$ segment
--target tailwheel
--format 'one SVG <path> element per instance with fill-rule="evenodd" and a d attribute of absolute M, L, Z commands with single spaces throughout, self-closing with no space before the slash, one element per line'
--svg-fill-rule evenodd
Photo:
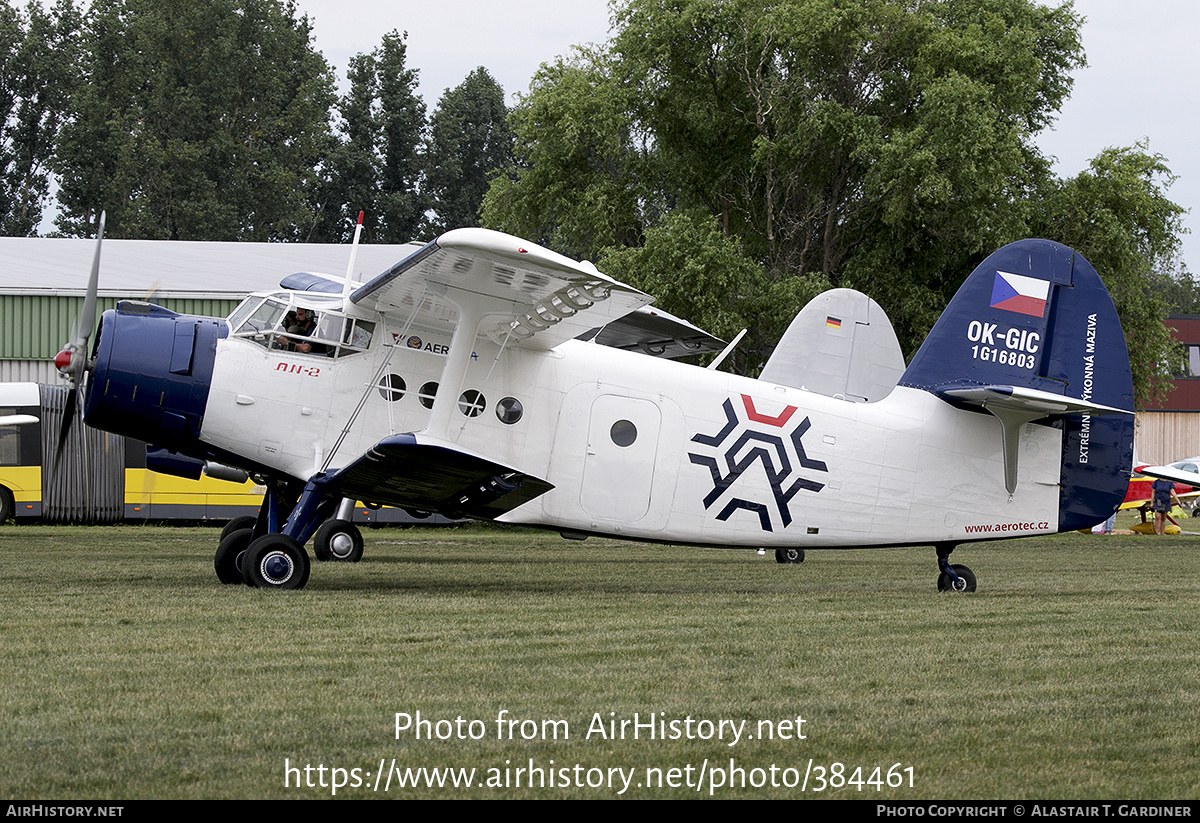
<path fill-rule="evenodd" d="M 364 542 L 360 531 L 354 524 L 345 520 L 333 519 L 324 523 L 317 531 L 314 537 L 313 547 L 316 558 L 320 561 L 358 562 L 363 556 Z"/>
<path fill-rule="evenodd" d="M 805 553 L 803 549 L 795 548 L 789 548 L 787 549 L 775 549 L 775 558 L 777 563 L 786 564 L 792 564 L 803 563 L 805 559 Z"/>
<path fill-rule="evenodd" d="M 943 592 L 976 592 L 976 579 L 974 573 L 966 566 L 949 564 L 948 558 L 955 548 L 954 544 L 939 544 L 935 546 L 937 554 L 939 568 L 941 572 L 938 578 L 938 591 Z"/>
<path fill-rule="evenodd" d="M 954 565 L 950 567 L 954 573 L 953 577 L 945 571 L 938 576 L 938 590 L 942 592 L 976 592 L 976 578 L 972 571 L 965 565 Z"/>
<path fill-rule="evenodd" d="M 244 582 L 242 567 L 242 560 L 253 538 L 253 530 L 249 528 L 243 528 L 229 533 L 223 537 L 215 554 L 214 565 L 218 579 L 225 584 L 239 584 Z"/>
<path fill-rule="evenodd" d="M 291 590 L 303 588 L 309 576 L 310 565 L 307 553 L 297 541 L 283 534 L 267 534 L 252 541 L 242 561 L 243 580 L 252 587 L 281 590 Z"/>

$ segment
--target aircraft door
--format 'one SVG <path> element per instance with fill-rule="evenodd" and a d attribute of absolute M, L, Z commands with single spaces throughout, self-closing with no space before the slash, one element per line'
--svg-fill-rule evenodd
<path fill-rule="evenodd" d="M 660 409 L 653 402 L 614 395 L 601 395 L 592 403 L 580 502 L 583 510 L 593 517 L 630 523 L 641 520 L 649 511 L 661 421 Z"/>

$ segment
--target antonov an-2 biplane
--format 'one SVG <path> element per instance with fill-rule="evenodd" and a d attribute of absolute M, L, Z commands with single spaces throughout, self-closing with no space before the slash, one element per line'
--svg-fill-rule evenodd
<path fill-rule="evenodd" d="M 646 311 L 652 297 L 581 263 L 512 236 L 476 228 L 448 232 L 365 284 L 316 273 L 288 276 L 277 291 L 250 296 L 226 319 L 183 316 L 148 303 L 127 301 L 102 316 L 91 357 L 86 357 L 89 314 L 56 362 L 81 391 L 85 422 L 175 451 L 184 463 L 233 466 L 262 479 L 268 489 L 256 522 L 224 534 L 214 561 L 221 581 L 274 589 L 301 588 L 309 577 L 308 540 L 319 559 L 357 560 L 363 539 L 347 518 L 354 501 L 556 529 L 566 537 L 598 535 L 709 547 L 774 548 L 781 563 L 814 549 L 931 544 L 937 551 L 940 590 L 974 590 L 974 574 L 947 559 L 957 543 L 1077 530 L 1106 519 L 1123 501 L 1132 454 L 1132 387 L 1128 357 L 1117 314 L 1095 270 L 1070 248 L 1045 240 L 1022 240 L 993 253 L 970 275 L 907 368 L 888 319 L 876 303 L 849 289 L 826 293 L 802 310 L 756 380 L 671 360 L 703 337 L 694 326 Z M 602 345 L 597 329 L 628 346 Z"/>

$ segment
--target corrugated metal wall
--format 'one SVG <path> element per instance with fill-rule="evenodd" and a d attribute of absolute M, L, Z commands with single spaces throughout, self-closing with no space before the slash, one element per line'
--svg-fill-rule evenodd
<path fill-rule="evenodd" d="M 69 296 L 0 294 L 0 361 L 50 361 L 73 335 L 82 308 L 83 298 Z M 153 301 L 177 313 L 214 317 L 226 317 L 241 299 L 162 298 Z M 101 298 L 99 302 L 97 314 L 116 306 L 118 298 Z M 143 299 L 146 295 L 139 295 L 136 299 Z"/>
<path fill-rule="evenodd" d="M 85 426 L 76 416 L 64 445 L 62 455 L 56 460 L 60 429 L 68 393 L 68 388 L 42 385 L 41 389 L 43 505 L 42 521 L 52 523 L 97 524 L 121 522 L 124 512 L 124 469 L 125 457 L 124 438 Z"/>

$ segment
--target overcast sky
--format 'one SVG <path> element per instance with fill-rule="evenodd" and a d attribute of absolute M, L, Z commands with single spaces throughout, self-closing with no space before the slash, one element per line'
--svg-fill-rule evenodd
<path fill-rule="evenodd" d="M 1184 258 L 1193 272 L 1200 266 L 1200 223 L 1196 214 L 1200 201 L 1200 97 L 1194 45 L 1200 38 L 1200 3 L 1189 0 L 1076 0 L 1076 9 L 1087 18 L 1082 34 L 1090 66 L 1077 72 L 1074 90 L 1054 129 L 1038 141 L 1046 153 L 1057 158 L 1060 176 L 1076 175 L 1103 149 L 1148 139 L 1151 151 L 1163 154 L 1179 179 L 1168 192 L 1173 200 L 1193 212 L 1185 220 L 1192 233 L 1185 237 Z M 419 69 L 420 94 L 431 111 L 446 88 L 456 87 L 475 67 L 485 66 L 509 96 L 526 91 L 538 65 L 570 52 L 572 45 L 605 42 L 610 32 L 607 0 L 419 0 L 298 0 L 298 6 L 313 22 L 316 44 L 343 80 L 351 55 L 376 49 L 383 34 L 394 29 L 408 32 L 408 67 Z"/>

